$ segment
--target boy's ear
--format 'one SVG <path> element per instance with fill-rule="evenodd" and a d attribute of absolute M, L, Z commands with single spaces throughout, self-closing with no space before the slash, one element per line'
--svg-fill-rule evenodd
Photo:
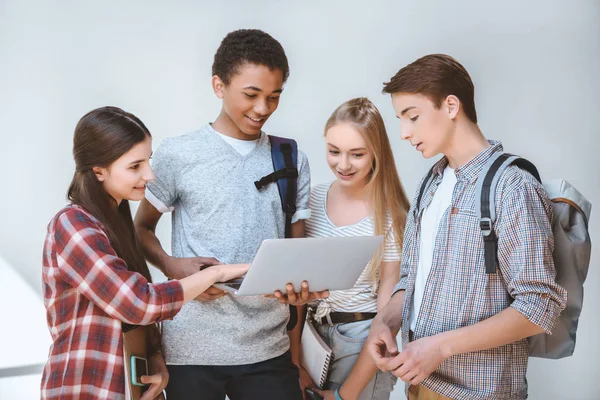
<path fill-rule="evenodd" d="M 212 78 L 212 84 L 213 90 L 215 94 L 218 98 L 222 99 L 224 95 L 223 92 L 225 85 L 221 79 L 216 75 L 215 74 Z"/>
<path fill-rule="evenodd" d="M 456 118 L 460 109 L 461 103 L 460 105 L 460 100 L 454 95 L 448 95 L 445 101 L 448 115 L 448 117 L 452 120 Z"/>

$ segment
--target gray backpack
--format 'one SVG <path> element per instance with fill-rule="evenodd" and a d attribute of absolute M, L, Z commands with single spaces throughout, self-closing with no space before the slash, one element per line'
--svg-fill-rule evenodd
<path fill-rule="evenodd" d="M 558 318 L 551 335 L 543 333 L 529 338 L 530 356 L 555 359 L 571 356 L 575 349 L 577 327 L 583 301 L 583 285 L 588 272 L 591 250 L 591 244 L 588 227 L 591 210 L 591 203 L 565 180 L 554 180 L 543 184 L 554 206 L 554 218 L 552 223 L 555 245 L 553 255 L 556 271 L 556 282 L 567 290 L 567 305 Z M 504 169 L 513 164 L 525 169 L 541 182 L 539 174 L 535 166 L 525 159 L 506 153 L 495 153 L 482 170 L 478 179 L 476 193 L 481 193 L 481 201 L 476 203 L 482 233 L 485 246 L 486 273 L 495 273 L 497 262 L 497 238 L 493 228 L 496 217 L 495 196 L 496 185 Z"/>

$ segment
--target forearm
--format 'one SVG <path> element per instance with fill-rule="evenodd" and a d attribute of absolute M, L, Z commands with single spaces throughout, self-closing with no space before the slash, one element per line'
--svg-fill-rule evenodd
<path fill-rule="evenodd" d="M 136 226 L 136 232 L 141 246 L 144 252 L 144 254 L 147 260 L 167 276 L 169 276 L 167 269 L 168 259 L 171 257 L 166 253 L 161 244 L 153 229 L 143 226 Z"/>
<path fill-rule="evenodd" d="M 519 312 L 509 307 L 496 315 L 476 324 L 439 334 L 438 338 L 441 342 L 441 347 L 446 356 L 450 356 L 459 354 L 490 349 L 505 345 L 543 332 L 542 328 L 532 323 L 523 315 Z"/>
<path fill-rule="evenodd" d="M 357 399 L 360 394 L 379 370 L 368 353 L 366 347 L 363 347 L 355 364 L 340 389 L 340 396 L 345 400 Z M 390 299 L 390 295 L 395 284 L 392 279 L 384 279 L 380 284 L 378 299 L 378 305 L 379 313 L 376 322 L 374 319 L 373 324 L 384 323 L 389 326 L 395 336 L 401 325 L 401 312 L 404 301 L 404 291 L 400 291 Z"/>
<path fill-rule="evenodd" d="M 293 363 L 298 366 L 300 365 L 300 357 L 301 359 L 300 348 L 301 336 L 303 324 L 303 319 L 304 311 L 306 306 L 302 305 L 296 307 L 297 311 L 298 319 L 296 326 L 290 331 L 288 333 L 290 341 L 290 350 Z"/>
<path fill-rule="evenodd" d="M 216 282 L 221 281 L 221 273 L 218 267 L 211 267 L 188 276 L 179 280 L 183 289 L 184 295 L 184 304 L 195 298 L 206 290 Z"/>
<path fill-rule="evenodd" d="M 381 310 L 375 318 L 373 324 L 380 323 L 387 325 L 392 332 L 396 332 L 400 330 L 402 322 L 402 312 L 404 304 L 405 296 L 405 290 L 397 291 L 393 296 Z"/>
<path fill-rule="evenodd" d="M 400 264 L 399 262 L 383 262 L 381 268 L 380 275 L 380 279 L 377 298 L 377 311 L 380 312 L 390 300 L 393 290 L 395 286 L 398 281 Z"/>
<path fill-rule="evenodd" d="M 351 400 L 358 399 L 361 393 L 378 371 L 377 367 L 368 353 L 366 347 L 363 347 L 359 355 L 357 360 L 350 373 L 340 388 L 339 391 L 340 396 L 345 400 Z"/>

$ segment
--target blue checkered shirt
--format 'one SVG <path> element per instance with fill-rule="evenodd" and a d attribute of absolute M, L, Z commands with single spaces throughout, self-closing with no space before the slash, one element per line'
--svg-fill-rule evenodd
<path fill-rule="evenodd" d="M 424 292 L 421 308 L 417 317 L 413 340 L 472 325 L 491 317 L 510 307 L 520 312 L 533 323 L 549 333 L 566 302 L 566 291 L 555 283 L 555 271 L 552 254 L 554 243 L 551 225 L 553 210 L 543 186 L 530 174 L 515 166 L 508 167 L 499 179 L 495 199 L 497 220 L 494 225 L 498 238 L 498 271 L 493 274 L 486 274 L 484 262 L 484 243 L 476 212 L 476 182 L 480 171 L 492 154 L 503 150 L 500 142 L 490 141 L 491 146 L 467 163 L 455 170 L 457 180 L 450 205 L 441 220 L 435 242 L 431 269 Z M 488 350 L 452 356 L 421 384 L 442 395 L 456 399 L 525 399 L 527 395 L 526 371 L 528 360 L 528 343 L 526 339 Z M 442 179 L 443 172 L 449 161 L 444 157 L 435 165 L 432 184 L 422 198 L 419 210 L 415 209 L 415 199 L 408 215 L 404 238 L 400 280 L 393 291 L 406 290 L 402 321 L 402 345 L 406 346 L 409 339 L 410 318 L 419 257 L 421 218 Z"/>

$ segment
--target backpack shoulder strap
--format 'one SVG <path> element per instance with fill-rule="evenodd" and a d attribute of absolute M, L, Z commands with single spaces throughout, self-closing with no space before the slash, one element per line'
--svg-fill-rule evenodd
<path fill-rule="evenodd" d="M 480 228 L 483 236 L 485 247 L 485 260 L 486 274 L 496 273 L 497 255 L 497 237 L 493 228 L 496 217 L 495 199 L 497 183 L 505 169 L 510 165 L 514 164 L 531 173 L 537 180 L 541 182 L 539 174 L 536 168 L 532 163 L 525 159 L 511 154 L 498 152 L 492 155 L 481 170 L 478 178 L 475 193 L 480 193 L 480 201 L 475 203 L 477 215 L 478 215 Z"/>
<path fill-rule="evenodd" d="M 433 179 L 433 172 L 436 164 L 434 164 L 430 169 L 422 182 L 417 199 L 415 204 L 414 211 L 414 215 L 416 221 L 418 215 L 422 198 L 424 194 L 431 184 L 431 183 Z"/>
<path fill-rule="evenodd" d="M 298 153 L 296 140 L 269 135 L 274 172 L 266 176 L 255 182 L 255 185 L 259 190 L 271 182 L 277 182 L 279 192 L 283 210 L 286 216 L 285 229 L 285 238 L 291 237 L 291 220 L 296 211 L 296 203 L 297 181 L 298 174 L 297 165 L 297 158 Z"/>
<path fill-rule="evenodd" d="M 255 186 L 259 190 L 270 183 L 277 182 L 280 197 L 283 211 L 285 215 L 285 238 L 291 238 L 291 222 L 296 210 L 297 184 L 298 171 L 297 166 L 298 152 L 296 140 L 268 135 L 271 147 L 271 154 L 274 170 L 274 172 L 266 176 L 255 182 Z M 286 328 L 289 332 L 298 324 L 298 312 L 295 306 L 289 305 L 290 314 L 290 318 L 287 324 Z"/>

